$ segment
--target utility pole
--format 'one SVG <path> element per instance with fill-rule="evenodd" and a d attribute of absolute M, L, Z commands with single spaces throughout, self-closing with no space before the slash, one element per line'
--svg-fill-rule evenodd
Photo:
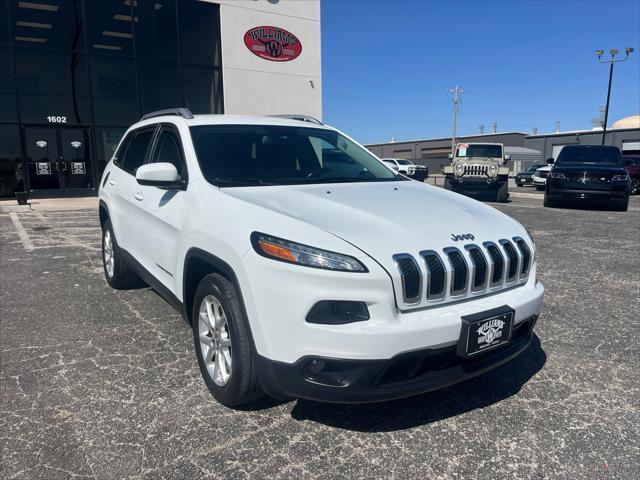
<path fill-rule="evenodd" d="M 613 72 L 614 63 L 626 61 L 629 56 L 634 50 L 634 49 L 630 47 L 625 49 L 626 57 L 616 60 L 615 57 L 619 52 L 617 49 L 610 49 L 611 60 L 601 60 L 604 53 L 604 50 L 596 50 L 596 54 L 600 63 L 606 63 L 610 64 L 609 77 L 607 98 L 605 110 L 602 139 L 602 145 L 604 145 L 605 141 L 609 107 Z"/>
<path fill-rule="evenodd" d="M 482 125 L 479 125 L 479 134 L 482 135 L 484 134 L 484 124 L 480 124 Z"/>
<path fill-rule="evenodd" d="M 452 154 L 455 154 L 456 134 L 456 126 L 458 109 L 459 101 L 459 95 L 465 91 L 457 86 L 456 85 L 455 89 L 448 89 L 447 92 L 454 93 L 454 97 L 453 102 L 454 103 L 453 110 L 453 125 L 452 140 L 452 144 L 451 148 L 452 150 Z"/>

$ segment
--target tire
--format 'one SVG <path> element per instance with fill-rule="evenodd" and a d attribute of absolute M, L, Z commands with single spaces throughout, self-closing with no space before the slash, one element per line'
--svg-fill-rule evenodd
<path fill-rule="evenodd" d="M 628 210 L 629 202 L 629 197 L 627 197 L 624 201 L 613 204 L 613 210 L 616 211 L 625 212 Z"/>
<path fill-rule="evenodd" d="M 238 407 L 252 402 L 264 396 L 259 384 L 256 371 L 249 327 L 235 287 L 229 280 L 218 274 L 210 274 L 203 278 L 197 288 L 193 305 L 192 321 L 194 344 L 199 367 L 206 385 L 213 397 L 219 402 L 228 407 Z"/>
<path fill-rule="evenodd" d="M 638 195 L 640 187 L 640 180 L 636 178 L 632 178 L 634 179 L 631 179 L 629 188 L 631 196 L 632 195 Z"/>
<path fill-rule="evenodd" d="M 543 204 L 543 206 L 549 208 L 553 208 L 556 206 L 555 203 L 548 199 L 547 195 L 545 193 Z"/>
<path fill-rule="evenodd" d="M 140 279 L 125 263 L 117 243 L 110 220 L 108 220 L 103 224 L 102 235 L 102 251 L 103 269 L 107 283 L 114 289 L 129 289 L 142 283 Z"/>
<path fill-rule="evenodd" d="M 517 183 L 516 182 L 516 186 L 522 188 L 524 185 L 525 184 Z"/>
<path fill-rule="evenodd" d="M 542 186 L 536 185 L 535 188 L 537 191 L 541 191 L 545 190 L 545 186 Z"/>
<path fill-rule="evenodd" d="M 506 203 L 508 199 L 509 196 L 508 191 L 508 183 L 503 181 L 497 189 L 496 194 L 496 201 L 500 203 Z"/>
<path fill-rule="evenodd" d="M 454 189 L 453 181 L 450 175 L 446 175 L 444 181 L 444 188 L 445 190 L 456 191 L 455 187 Z"/>

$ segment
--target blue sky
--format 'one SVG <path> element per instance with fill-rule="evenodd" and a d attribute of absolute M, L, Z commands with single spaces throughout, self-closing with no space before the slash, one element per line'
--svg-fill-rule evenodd
<path fill-rule="evenodd" d="M 322 0 L 323 117 L 326 122 L 345 131 L 363 143 L 386 142 L 393 136 L 397 140 L 442 137 L 452 134 L 452 100 L 446 90 L 458 85 L 464 88 L 458 122 L 458 134 L 477 134 L 482 123 L 488 133 L 494 120 L 498 125 L 498 131 L 521 131 L 529 133 L 536 126 L 539 133 L 555 131 L 555 120 L 561 121 L 561 130 L 590 129 L 591 119 L 598 116 L 598 108 L 606 102 L 608 66 L 598 63 L 594 50 L 633 47 L 635 51 L 628 61 L 615 65 L 609 120 L 640 113 L 640 1 L 482 1 Z"/>

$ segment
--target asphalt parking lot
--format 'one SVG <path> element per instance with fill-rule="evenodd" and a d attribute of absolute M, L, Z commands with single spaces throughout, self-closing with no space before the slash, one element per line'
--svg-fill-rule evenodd
<path fill-rule="evenodd" d="M 375 405 L 332 405 L 301 401 L 282 403 L 266 400 L 253 410 L 232 411 L 215 402 L 202 382 L 195 359 L 190 331 L 179 315 L 152 290 L 114 291 L 103 280 L 97 210 L 31 212 L 0 215 L 1 399 L 0 406 L 1 478 L 294 478 L 348 479 L 363 478 L 553 478 L 636 479 L 640 470 L 640 322 L 640 198 L 634 197 L 628 213 L 542 208 L 542 198 L 531 189 L 513 189 L 511 203 L 494 206 L 518 219 L 533 232 L 538 249 L 539 277 L 546 287 L 545 305 L 533 345 L 515 361 L 471 381 L 414 398 Z"/>

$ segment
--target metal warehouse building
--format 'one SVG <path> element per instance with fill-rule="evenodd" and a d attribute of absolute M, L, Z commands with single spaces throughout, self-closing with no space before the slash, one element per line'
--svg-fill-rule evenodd
<path fill-rule="evenodd" d="M 227 113 L 252 114 L 303 113 L 321 118 L 320 1 L 316 0 L 290 2 L 270 0 L 0 0 L 0 196 L 11 197 L 18 191 L 29 191 L 31 196 L 93 195 L 103 169 L 127 127 L 149 111 L 184 105 L 195 113 Z"/>
<path fill-rule="evenodd" d="M 549 134 L 529 135 L 519 132 L 500 133 L 457 137 L 457 142 L 490 142 L 503 143 L 505 147 L 505 153 L 511 154 L 513 160 L 510 164 L 513 174 L 534 163 L 543 161 L 551 157 L 556 158 L 563 146 L 576 144 L 597 145 L 602 143 L 603 130 L 582 130 L 569 132 L 558 132 Z M 442 167 L 449 164 L 447 156 L 451 151 L 451 137 L 443 138 L 384 143 L 367 145 L 370 150 L 380 158 L 394 158 L 411 160 L 415 163 L 428 166 L 431 173 L 439 173 Z M 614 123 L 606 133 L 605 144 L 616 146 L 625 154 L 630 154 L 640 155 L 640 127 L 626 128 L 631 124 L 636 125 L 636 117 L 630 117 Z"/>

